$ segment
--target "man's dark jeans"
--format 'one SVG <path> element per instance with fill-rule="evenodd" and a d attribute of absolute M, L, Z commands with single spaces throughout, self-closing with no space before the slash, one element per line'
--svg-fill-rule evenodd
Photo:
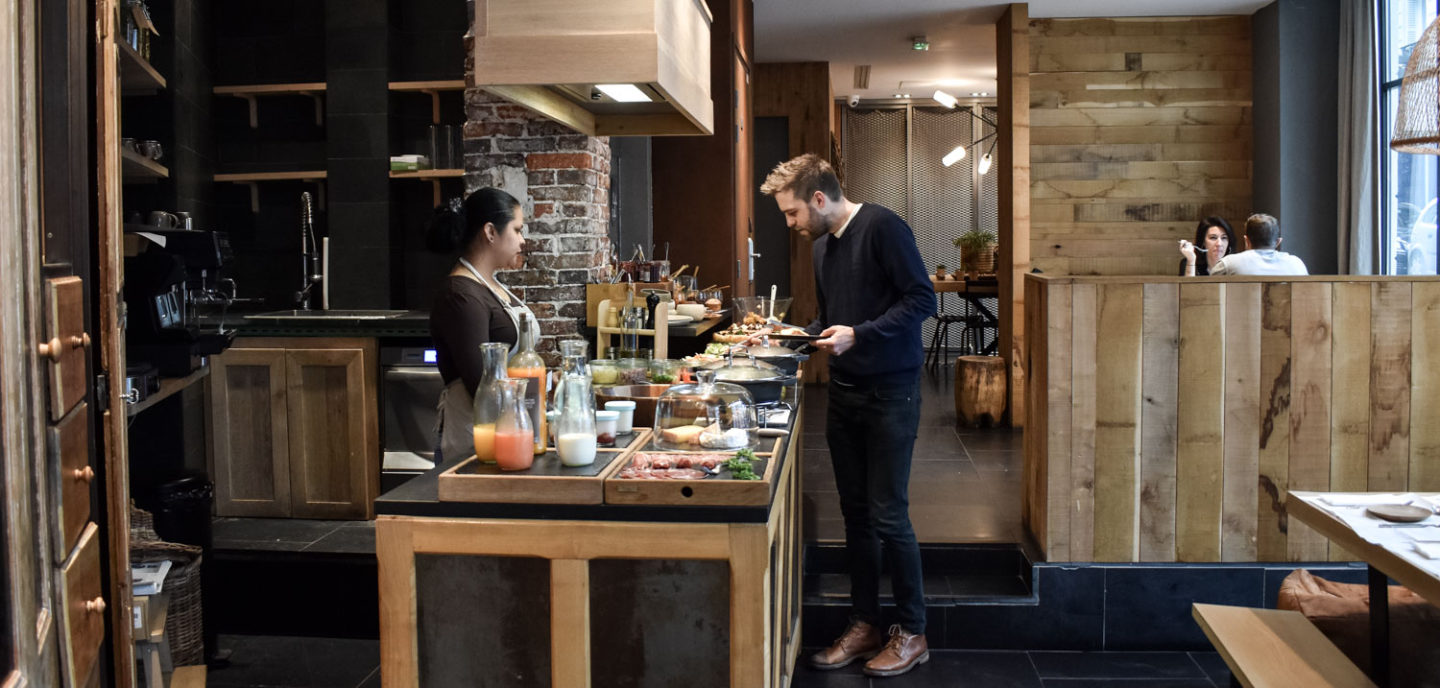
<path fill-rule="evenodd" d="M 877 386 L 849 385 L 834 379 L 829 383 L 826 431 L 845 527 L 854 617 L 872 624 L 879 624 L 879 588 L 882 548 L 890 573 L 901 626 L 910 633 L 924 633 L 926 624 L 920 554 L 908 513 L 908 481 L 920 410 L 919 371 L 912 382 Z"/>

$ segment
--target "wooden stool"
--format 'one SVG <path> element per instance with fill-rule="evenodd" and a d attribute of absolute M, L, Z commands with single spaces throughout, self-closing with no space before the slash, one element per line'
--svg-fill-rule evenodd
<path fill-rule="evenodd" d="M 956 374 L 954 388 L 956 414 L 962 426 L 968 427 L 982 422 L 986 425 L 998 425 L 1002 418 L 1006 403 L 1006 383 L 1004 358 L 996 356 L 961 356 L 956 359 Z"/>

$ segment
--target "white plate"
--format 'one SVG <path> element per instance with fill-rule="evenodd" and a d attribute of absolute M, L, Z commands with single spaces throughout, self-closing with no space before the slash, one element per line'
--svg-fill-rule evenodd
<path fill-rule="evenodd" d="M 692 323 L 695 320 L 689 315 L 671 313 L 668 318 L 668 323 L 672 325 Z"/>

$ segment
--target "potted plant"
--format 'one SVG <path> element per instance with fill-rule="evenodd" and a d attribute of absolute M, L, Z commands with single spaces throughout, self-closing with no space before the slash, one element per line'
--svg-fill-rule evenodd
<path fill-rule="evenodd" d="M 989 274 L 994 272 L 994 250 L 997 240 L 995 232 L 976 228 L 964 233 L 954 239 L 954 245 L 961 250 L 961 263 L 962 269 L 969 278 L 977 274 Z"/>
<path fill-rule="evenodd" d="M 938 281 L 942 281 L 946 279 L 947 270 L 947 266 L 943 264 L 936 265 L 935 278 Z"/>

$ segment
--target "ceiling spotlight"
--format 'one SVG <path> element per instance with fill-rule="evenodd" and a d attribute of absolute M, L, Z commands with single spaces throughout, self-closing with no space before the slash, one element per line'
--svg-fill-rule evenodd
<path fill-rule="evenodd" d="M 632 84 L 597 84 L 596 89 L 608 96 L 614 101 L 623 103 L 640 102 L 652 102 L 651 98 L 640 89 Z"/>
<path fill-rule="evenodd" d="M 959 101 L 953 96 L 941 90 L 936 90 L 931 98 L 948 108 L 955 108 Z"/>
<path fill-rule="evenodd" d="M 979 96 L 984 97 L 988 96 L 988 92 L 980 92 Z"/>
<path fill-rule="evenodd" d="M 972 92 L 969 94 L 973 97 L 978 97 L 982 95 L 981 93 L 977 92 Z"/>
<path fill-rule="evenodd" d="M 982 175 L 988 172 L 992 163 L 992 157 L 990 153 L 986 153 L 980 160 L 977 167 L 977 172 Z"/>
<path fill-rule="evenodd" d="M 942 158 L 942 164 L 947 167 L 951 166 L 965 157 L 966 153 L 966 146 L 961 145 L 954 148 Z"/>
<path fill-rule="evenodd" d="M 912 50 L 919 51 L 928 51 L 930 47 L 930 44 L 925 36 L 921 35 L 919 36 L 915 36 L 911 38 Z"/>
<path fill-rule="evenodd" d="M 908 99 L 912 96 L 908 93 L 905 93 L 901 95 L 904 98 Z"/>

